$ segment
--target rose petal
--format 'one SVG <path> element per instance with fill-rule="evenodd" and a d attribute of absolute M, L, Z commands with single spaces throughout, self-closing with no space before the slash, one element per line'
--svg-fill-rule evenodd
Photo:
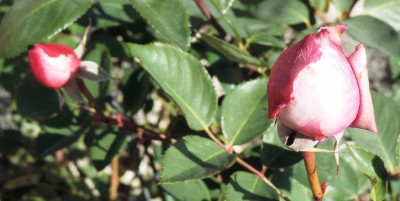
<path fill-rule="evenodd" d="M 309 35 L 300 41 L 294 44 L 290 47 L 284 51 L 274 64 L 268 84 L 267 90 L 268 94 L 268 116 L 270 119 L 274 119 L 279 111 L 281 109 L 287 105 L 292 101 L 293 85 L 298 73 L 309 64 L 318 61 L 321 55 L 319 38 L 315 35 Z"/>
<path fill-rule="evenodd" d="M 318 60 L 307 65 L 295 75 L 291 74 L 290 76 L 295 77 L 292 87 L 291 101 L 289 105 L 281 108 L 277 115 L 279 119 L 292 129 L 321 141 L 343 130 L 353 122 L 357 114 L 359 106 L 359 92 L 357 82 L 352 69 L 342 48 L 340 42 L 340 34 L 344 31 L 346 27 L 337 25 L 332 27 L 322 28 L 317 35 L 319 43 L 319 49 L 321 53 Z M 267 92 L 273 97 L 277 94 Z M 284 66 L 282 68 L 290 69 L 290 67 Z"/>
<path fill-rule="evenodd" d="M 356 47 L 354 52 L 347 58 L 352 67 L 354 73 L 356 77 L 359 88 L 360 94 L 360 105 L 358 113 L 354 121 L 350 126 L 353 127 L 369 130 L 373 132 L 377 132 L 377 128 L 375 120 L 374 110 L 372 102 L 371 95 L 369 87 L 368 73 L 367 66 L 366 52 L 364 46 L 361 44 Z"/>
<path fill-rule="evenodd" d="M 33 48 L 30 50 L 28 55 L 31 71 L 35 78 L 43 85 L 50 88 L 60 88 L 67 84 L 68 82 L 78 69 L 80 64 L 80 60 L 77 57 L 73 50 L 69 47 L 65 45 L 59 44 L 35 44 Z"/>

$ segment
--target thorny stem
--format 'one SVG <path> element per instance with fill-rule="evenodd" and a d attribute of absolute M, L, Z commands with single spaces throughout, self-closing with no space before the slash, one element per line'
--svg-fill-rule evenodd
<path fill-rule="evenodd" d="M 164 135 L 145 128 L 139 127 L 138 127 L 132 119 L 128 119 L 124 118 L 121 114 L 116 114 L 116 118 L 110 117 L 105 116 L 101 108 L 97 103 L 97 102 L 85 85 L 83 81 L 81 79 L 77 79 L 77 83 L 78 87 L 81 92 L 85 97 L 89 103 L 90 106 L 94 108 L 95 112 L 95 118 L 96 116 L 95 122 L 98 123 L 102 123 L 107 124 L 113 126 L 117 126 L 133 132 L 138 134 L 138 131 L 142 131 L 146 135 L 141 136 L 144 140 L 148 139 L 152 139 L 156 140 L 165 141 L 172 144 L 175 143 L 175 139 L 171 139 Z"/>
<path fill-rule="evenodd" d="M 315 201 L 322 201 L 323 195 L 323 194 L 320 183 L 318 177 L 315 158 L 315 153 L 313 152 L 303 152 L 303 156 L 309 181 L 314 198 Z"/>
<path fill-rule="evenodd" d="M 195 0 L 196 5 L 197 5 L 203 14 L 210 23 L 217 31 L 220 36 L 224 37 L 226 36 L 226 32 L 224 30 L 221 26 L 215 19 L 211 14 L 209 10 L 203 0 Z"/>

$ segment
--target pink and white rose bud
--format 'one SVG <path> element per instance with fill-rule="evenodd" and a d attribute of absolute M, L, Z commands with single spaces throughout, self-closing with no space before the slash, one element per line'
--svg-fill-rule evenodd
<path fill-rule="evenodd" d="M 318 142 L 330 137 L 340 138 L 343 134 L 344 129 L 350 126 L 369 130 L 373 132 L 377 131 L 369 86 L 368 75 L 366 64 L 366 53 L 362 44 L 358 45 L 353 53 L 347 57 L 344 52 L 341 45 L 341 34 L 347 29 L 347 25 L 335 25 L 327 27 L 321 27 L 317 33 L 306 36 L 300 41 L 287 48 L 279 57 L 273 67 L 268 85 L 268 115 L 270 119 L 278 118 L 278 132 L 282 140 L 288 140 L 290 134 L 294 132 L 302 136 L 300 142 L 307 146 L 314 145 Z M 297 145 L 296 149 L 302 149 L 302 145 Z"/>
<path fill-rule="evenodd" d="M 66 85 L 74 76 L 78 70 L 80 66 L 81 62 L 76 54 L 73 49 L 65 45 L 59 44 L 35 44 L 28 54 L 30 66 L 32 73 L 38 82 L 47 87 L 57 89 L 62 87 Z"/>

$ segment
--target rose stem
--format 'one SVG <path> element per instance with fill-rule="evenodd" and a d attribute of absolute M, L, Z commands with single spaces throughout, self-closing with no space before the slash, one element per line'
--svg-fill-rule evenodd
<path fill-rule="evenodd" d="M 215 19 L 211 14 L 205 3 L 204 4 L 203 0 L 195 0 L 196 5 L 197 5 L 203 14 L 206 18 L 217 31 L 218 33 L 221 37 L 225 37 L 226 36 L 226 32 L 224 30 L 221 26 Z"/>
<path fill-rule="evenodd" d="M 238 157 L 236 157 L 236 162 L 254 174 L 258 177 L 264 182 L 276 191 L 278 195 L 286 201 L 290 201 L 289 200 L 274 184 L 265 177 L 264 172 L 265 174 L 264 169 L 266 170 L 264 167 L 261 171 L 256 170 L 253 166 L 252 166 L 240 158 Z M 229 154 L 233 154 L 233 151 L 231 146 L 230 145 L 226 146 L 219 140 L 209 128 L 205 128 L 205 131 L 208 136 Z"/>
<path fill-rule="evenodd" d="M 315 159 L 315 153 L 313 152 L 303 152 L 303 156 L 309 181 L 314 198 L 315 201 L 321 201 L 323 197 L 323 193 L 321 187 L 318 177 Z"/>

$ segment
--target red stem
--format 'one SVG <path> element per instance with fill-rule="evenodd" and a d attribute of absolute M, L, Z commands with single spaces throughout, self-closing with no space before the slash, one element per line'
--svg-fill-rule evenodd
<path fill-rule="evenodd" d="M 195 0 L 196 4 L 199 8 L 203 14 L 209 22 L 217 31 L 220 36 L 224 37 L 226 36 L 226 32 L 225 31 L 222 27 L 215 19 L 211 14 L 208 8 L 204 2 L 202 1 L 204 0 Z"/>

